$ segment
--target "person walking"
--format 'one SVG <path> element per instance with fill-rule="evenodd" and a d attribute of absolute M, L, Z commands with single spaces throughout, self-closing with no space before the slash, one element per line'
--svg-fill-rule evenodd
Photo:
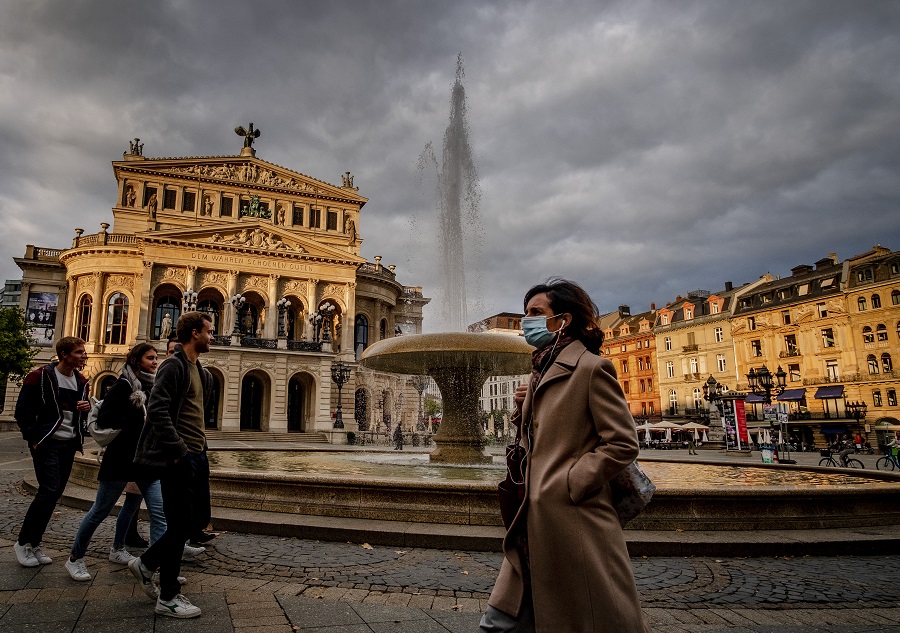
<path fill-rule="evenodd" d="M 403 450 L 403 431 L 400 423 L 399 422 L 395 428 L 393 435 L 394 446 L 394 450 Z"/>
<path fill-rule="evenodd" d="M 696 441 L 694 437 L 693 432 L 689 432 L 687 441 L 688 443 L 689 455 L 697 455 L 696 446 Z"/>
<path fill-rule="evenodd" d="M 77 532 L 65 568 L 75 581 L 86 581 L 92 579 L 83 559 L 95 530 L 109 515 L 116 502 L 130 481 L 136 482 L 140 495 L 128 495 L 117 517 L 115 534 L 109 556 L 111 562 L 126 565 L 134 558 L 125 548 L 126 536 L 133 516 L 137 515 L 142 496 L 146 502 L 151 522 L 151 542 L 158 540 L 165 531 L 166 526 L 159 480 L 145 468 L 132 463 L 140 434 L 145 422 L 147 399 L 154 383 L 157 366 L 157 351 L 149 343 L 140 343 L 129 351 L 121 375 L 108 391 L 100 407 L 97 423 L 98 427 L 121 429 L 105 450 L 98 474 L 98 486 L 95 502 L 84 518 Z"/>
<path fill-rule="evenodd" d="M 205 404 L 210 396 L 212 386 L 199 361 L 200 354 L 208 352 L 212 334 L 212 319 L 207 313 L 192 311 L 181 315 L 176 324 L 176 333 L 182 348 L 160 366 L 148 404 L 148 419 L 141 434 L 134 462 L 150 467 L 159 472 L 167 527 L 165 533 L 140 556 L 129 563 L 129 568 L 146 594 L 156 601 L 155 612 L 175 618 L 193 618 L 201 615 L 201 610 L 180 593 L 178 576 L 185 543 L 192 532 L 195 509 L 203 503 L 203 490 L 209 486 L 201 456 L 205 446 L 204 421 Z M 153 573 L 159 569 L 159 585 L 154 584 Z"/>
<path fill-rule="evenodd" d="M 57 361 L 33 370 L 25 377 L 17 401 L 14 416 L 21 432 L 29 447 L 38 484 L 38 490 L 25 515 L 14 549 L 18 561 L 24 568 L 50 564 L 52 559 L 42 552 L 40 545 L 56 505 L 63 493 L 70 475 L 76 451 L 82 451 L 86 426 L 87 414 L 90 410 L 88 381 L 79 371 L 87 362 L 84 340 L 76 337 L 63 337 L 56 343 Z"/>
<path fill-rule="evenodd" d="M 614 631 L 618 633 L 645 633 L 651 631 L 645 623 L 623 532 L 611 500 L 610 480 L 634 461 L 639 449 L 635 425 L 612 363 L 598 354 L 604 336 L 596 326 L 597 308 L 585 291 L 572 281 L 552 279 L 527 291 L 522 326 L 526 341 L 534 347 L 531 379 L 516 389 L 513 422 L 521 427 L 526 452 L 525 499 L 503 540 L 504 559 L 479 629 L 483 633 L 534 631 L 541 633 Z"/>

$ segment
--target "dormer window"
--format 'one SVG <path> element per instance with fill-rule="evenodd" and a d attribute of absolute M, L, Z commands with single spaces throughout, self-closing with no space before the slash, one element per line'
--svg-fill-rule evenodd
<path fill-rule="evenodd" d="M 867 268 L 862 270 L 857 271 L 857 281 L 862 282 L 871 281 L 873 278 L 873 272 L 871 268 Z"/>
<path fill-rule="evenodd" d="M 835 283 L 836 277 L 832 277 L 825 279 L 820 282 L 820 288 L 827 289 L 833 287 Z"/>
<path fill-rule="evenodd" d="M 801 284 L 798 288 L 798 295 L 801 296 L 808 294 L 809 290 L 809 284 L 807 283 L 803 283 L 805 284 Z"/>
<path fill-rule="evenodd" d="M 686 320 L 687 319 L 692 319 L 693 317 L 693 309 L 689 308 L 685 308 L 684 315 Z"/>
<path fill-rule="evenodd" d="M 661 316 L 661 324 L 664 325 L 668 325 L 670 321 L 669 320 L 669 316 L 668 314 L 664 314 L 662 315 Z"/>

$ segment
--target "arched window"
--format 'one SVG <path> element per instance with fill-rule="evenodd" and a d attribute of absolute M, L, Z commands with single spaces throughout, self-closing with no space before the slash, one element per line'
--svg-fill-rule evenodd
<path fill-rule="evenodd" d="M 211 299 L 206 299 L 199 302 L 197 306 L 197 310 L 209 314 L 212 319 L 212 331 L 214 335 L 219 333 L 219 323 L 221 315 L 221 308 L 218 303 Z"/>
<path fill-rule="evenodd" d="M 865 326 L 862 331 L 863 333 L 863 343 L 874 343 L 874 335 L 870 326 Z M 900 324 L 897 325 L 900 326 Z"/>
<path fill-rule="evenodd" d="M 878 373 L 878 363 L 876 357 L 873 355 L 868 355 L 867 358 L 868 373 L 873 375 Z"/>
<path fill-rule="evenodd" d="M 881 308 L 881 303 L 880 296 L 877 294 L 873 294 L 871 298 L 872 308 L 875 309 Z"/>
<path fill-rule="evenodd" d="M 876 329 L 877 337 L 877 341 L 887 341 L 888 337 L 886 327 L 884 324 L 879 324 Z"/>
<path fill-rule="evenodd" d="M 892 290 L 891 296 L 891 300 L 893 305 L 900 305 L 900 291 L 896 290 Z"/>
<path fill-rule="evenodd" d="M 678 414 L 678 401 L 677 394 L 675 390 L 670 390 L 669 396 L 670 406 L 670 414 Z"/>
<path fill-rule="evenodd" d="M 128 299 L 124 294 L 116 292 L 110 297 L 108 303 L 108 308 L 105 343 L 110 344 L 124 344 L 126 341 L 128 313 Z"/>
<path fill-rule="evenodd" d="M 882 370 L 884 373 L 888 373 L 892 372 L 892 361 L 890 353 L 883 353 L 881 357 L 882 365 Z"/>
<path fill-rule="evenodd" d="M 88 295 L 83 295 L 79 301 L 77 309 L 77 317 L 75 335 L 85 341 L 89 340 L 92 309 L 92 298 Z"/>
<path fill-rule="evenodd" d="M 368 343 L 368 320 L 366 316 L 362 314 L 358 314 L 355 319 L 354 340 L 354 350 L 358 359 L 363 350 L 367 349 Z"/>
<path fill-rule="evenodd" d="M 156 340 L 164 338 L 162 330 L 166 315 L 170 316 L 168 321 L 169 332 L 165 333 L 165 337 L 174 332 L 175 326 L 180 315 L 181 311 L 181 298 L 170 295 L 163 295 L 157 299 L 154 311 L 154 324 L 151 339 Z"/>
<path fill-rule="evenodd" d="M 867 303 L 866 298 L 862 296 L 858 298 L 858 310 L 861 311 L 865 311 L 867 308 Z"/>
<path fill-rule="evenodd" d="M 257 308 L 253 304 L 249 303 L 244 306 L 241 312 L 240 329 L 242 336 L 245 336 L 253 338 L 257 336 L 257 330 L 259 322 L 259 313 Z"/>

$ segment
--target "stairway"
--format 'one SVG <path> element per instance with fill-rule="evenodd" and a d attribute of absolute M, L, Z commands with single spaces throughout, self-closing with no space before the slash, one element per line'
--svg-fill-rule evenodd
<path fill-rule="evenodd" d="M 324 433 L 316 432 L 274 432 L 252 431 L 225 431 L 206 429 L 205 433 L 207 440 L 230 441 L 271 442 L 314 443 L 327 443 L 328 439 Z"/>

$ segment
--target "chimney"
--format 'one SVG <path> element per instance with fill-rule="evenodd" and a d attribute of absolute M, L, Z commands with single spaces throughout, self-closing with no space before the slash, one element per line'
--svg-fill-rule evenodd
<path fill-rule="evenodd" d="M 630 306 L 626 305 L 620 305 L 618 309 L 620 319 L 625 317 L 630 316 Z"/>
<path fill-rule="evenodd" d="M 650 310 L 652 311 L 656 311 L 655 302 L 651 302 L 650 306 Z"/>
<path fill-rule="evenodd" d="M 728 292 L 733 290 L 733 284 L 731 281 L 727 281 L 726 283 L 725 281 L 725 291 Z"/>

